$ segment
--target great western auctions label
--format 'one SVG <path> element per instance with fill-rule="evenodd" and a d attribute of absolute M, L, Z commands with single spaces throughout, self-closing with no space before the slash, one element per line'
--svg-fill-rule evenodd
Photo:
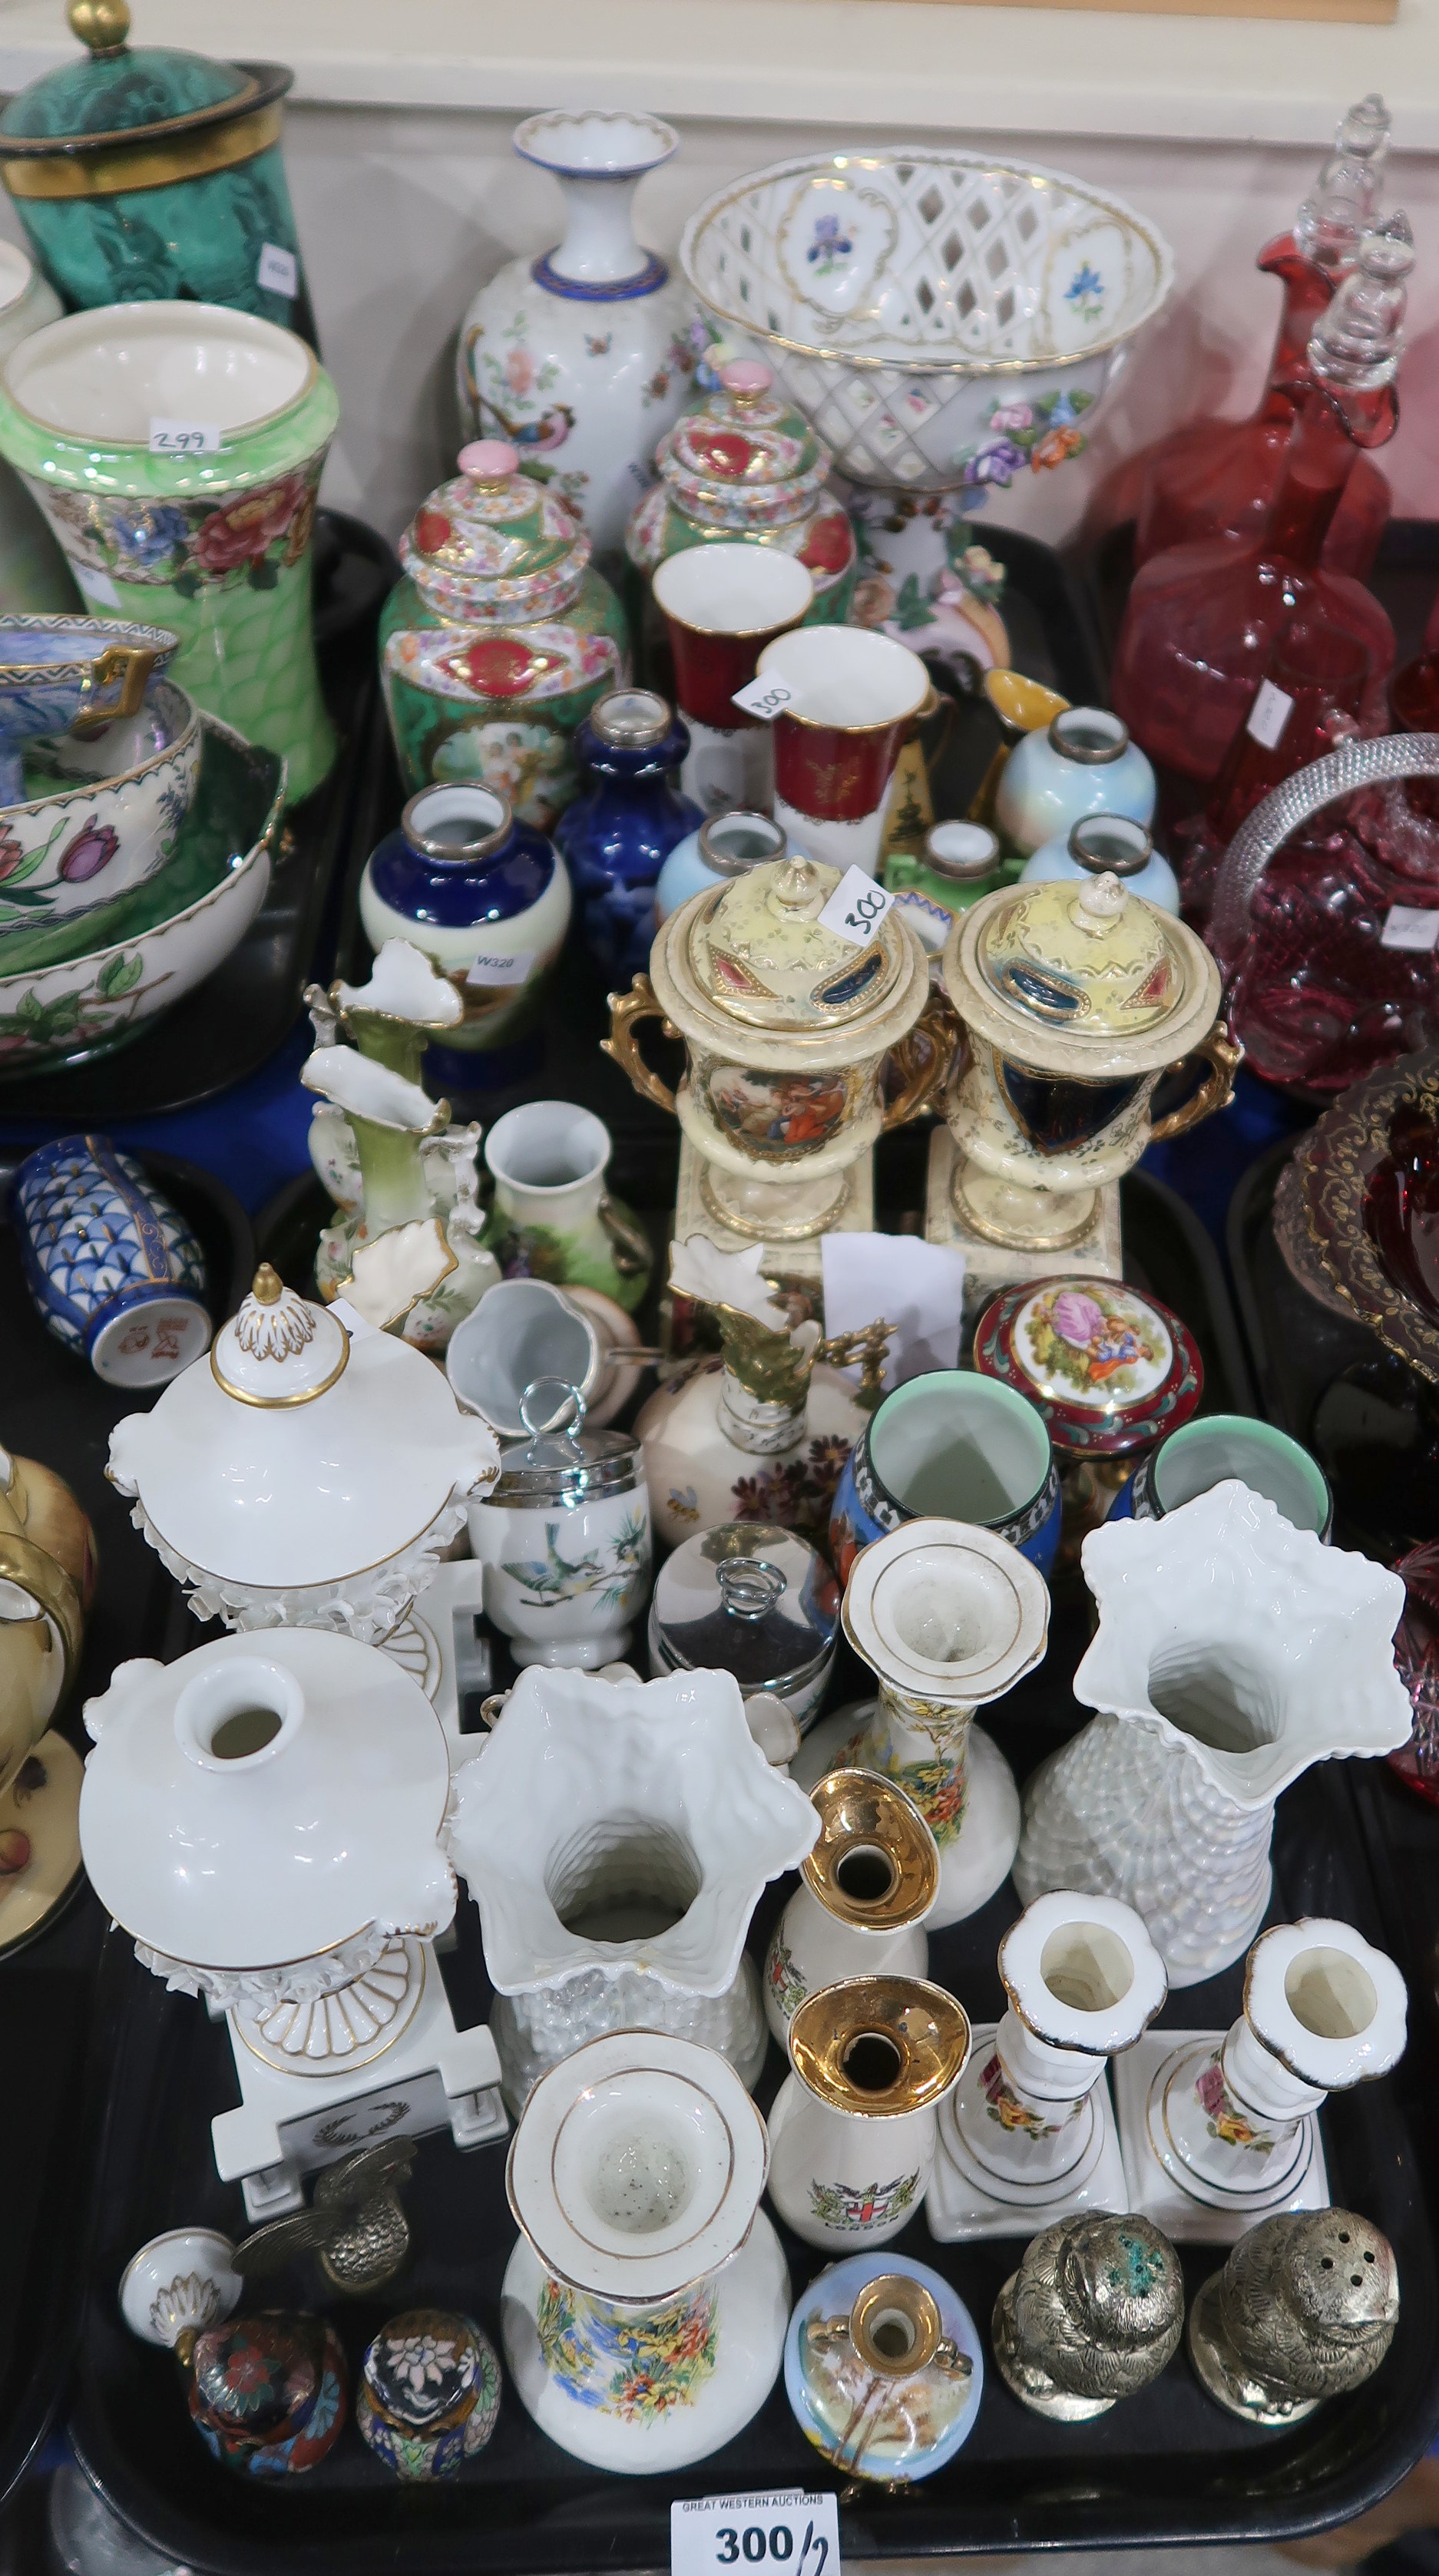
<path fill-rule="evenodd" d="M 757 676 L 733 694 L 732 703 L 748 714 L 764 722 L 771 722 L 792 703 L 796 692 L 779 677 Z"/>
<path fill-rule="evenodd" d="M 712 2576 L 712 2571 L 728 2568 L 784 2568 L 787 2576 L 837 2576 L 840 2567 L 836 2497 L 833 2493 L 812 2495 L 799 2491 L 777 2491 L 746 2495 L 673 2502 L 671 2509 L 671 2576 Z"/>

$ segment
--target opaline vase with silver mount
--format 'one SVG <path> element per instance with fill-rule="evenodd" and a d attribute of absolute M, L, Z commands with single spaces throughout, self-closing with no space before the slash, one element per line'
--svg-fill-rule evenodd
<path fill-rule="evenodd" d="M 584 524 L 597 551 L 619 553 L 630 512 L 653 479 L 653 448 L 678 415 L 690 388 L 703 331 L 685 282 L 635 240 L 630 211 L 639 180 L 679 148 L 674 130 L 656 117 L 633 112 L 552 112 L 528 118 L 514 131 L 514 148 L 522 159 L 554 174 L 566 198 L 568 225 L 562 242 L 539 257 L 511 259 L 475 297 L 460 328 L 459 399 L 481 435 L 509 440 L 535 478 L 553 484 Z"/>

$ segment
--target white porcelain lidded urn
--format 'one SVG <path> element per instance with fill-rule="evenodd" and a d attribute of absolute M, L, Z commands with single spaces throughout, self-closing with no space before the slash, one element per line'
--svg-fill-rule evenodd
<path fill-rule="evenodd" d="M 611 1038 L 605 1043 L 639 1092 L 674 1113 L 703 1162 L 702 1195 L 710 1216 L 743 1238 L 771 1242 L 815 1236 L 837 1223 L 849 1198 L 851 1168 L 882 1133 L 920 1114 L 946 1069 L 949 1047 L 920 1020 L 930 1006 L 929 966 L 916 935 L 893 909 L 874 933 L 833 930 L 821 917 L 842 879 L 840 870 L 794 854 L 695 895 L 666 920 L 652 947 L 649 973 L 611 1002 Z M 671 1093 L 640 1057 L 634 1025 L 650 1018 L 668 1021 L 686 1041 L 687 1067 L 677 1093 Z M 890 1054 L 905 1077 L 898 1095 L 886 1103 L 879 1078 Z"/>
<path fill-rule="evenodd" d="M 990 1736 L 972 1723 L 975 1708 L 1004 1694 L 1042 1661 L 1048 1645 L 1049 1598 L 1043 1578 L 1017 1548 L 982 1527 L 936 1518 L 918 1518 L 872 1542 L 853 1561 L 842 1605 L 844 1634 L 881 1683 L 876 1701 L 826 1717 L 807 1738 L 792 1768 L 806 1786 L 835 1764 L 854 1765 L 894 1780 L 924 1815 L 940 1851 L 940 1889 L 928 1922 L 932 1931 L 966 1918 L 995 1893 L 1009 1871 L 1019 1836 L 1019 1797 L 1010 1767 Z"/>
<path fill-rule="evenodd" d="M 522 1674 L 480 1752 L 456 1772 L 451 1847 L 479 1908 L 486 1963 L 496 1996 L 491 2018 L 508 2098 L 519 2108 L 544 2070 L 598 2033 L 629 2029 L 664 2030 L 722 2051 L 748 2083 L 756 2080 L 767 2044 L 757 1978 L 743 1945 L 763 1885 L 805 1857 L 819 1822 L 807 1797 L 769 1765 L 746 1724 L 739 1686 L 727 1672 L 674 1673 L 646 1684 L 530 1665 Z"/>
<path fill-rule="evenodd" d="M 551 482 L 585 525 L 597 550 L 619 553 L 630 512 L 653 479 L 652 452 L 684 403 L 705 334 L 685 282 L 635 240 L 630 211 L 639 180 L 678 150 L 678 136 L 661 119 L 640 112 L 549 112 L 530 117 L 514 130 L 514 148 L 520 158 L 554 174 L 565 196 L 568 224 L 563 242 L 539 257 L 509 260 L 475 297 L 460 328 L 459 399 L 482 435 L 508 439 L 539 479 Z"/>
<path fill-rule="evenodd" d="M 506 2360 L 522 2402 L 544 2432 L 574 2455 L 608 2471 L 670 2472 L 705 2457 L 736 2435 L 762 2405 L 780 2369 L 789 2306 L 788 2273 L 777 2235 L 759 2204 L 769 2159 L 765 2123 L 730 2065 L 708 2048 L 649 2029 L 594 2038 L 540 2078 L 516 2131 L 506 2172 L 510 2206 L 522 2232 L 505 2272 L 502 2315 Z"/>
<path fill-rule="evenodd" d="M 942 2240 L 1038 2229 L 1083 2210 L 1125 2206 L 1123 2167 L 1108 2097 L 1106 2067 L 1111 2056 L 1133 2048 L 1165 2001 L 1168 1985 L 1163 1962 L 1134 1908 L 1111 1899 L 1057 1892 L 1040 1898 L 1005 1932 L 997 1959 L 1008 2007 L 994 2031 L 976 2031 L 974 2053 L 960 2084 L 941 2109 L 937 2169 L 926 2210 L 931 2232 Z"/>
<path fill-rule="evenodd" d="M 1316 2115 L 1326 2097 L 1387 2073 L 1403 2055 L 1407 2032 L 1407 1992 L 1395 1963 L 1342 1921 L 1310 1918 L 1272 1927 L 1255 1943 L 1246 1963 L 1242 2011 L 1225 2034 L 1182 2035 L 1154 2070 L 1142 2103 L 1126 2089 L 1120 2094 L 1125 2148 L 1143 2203 L 1163 2198 L 1165 2224 L 1177 2237 L 1230 2242 L 1267 2213 L 1323 2205 L 1328 2187 L 1316 2191 L 1316 2167 L 1322 2172 Z"/>
<path fill-rule="evenodd" d="M 1394 1665 L 1392 1638 L 1405 1604 L 1401 1578 L 1362 1555 L 1339 1550 L 1283 1520 L 1273 1503 L 1230 1478 L 1157 1521 L 1111 1520 L 1083 1541 L 1083 1570 L 1098 1607 L 1098 1631 L 1074 1677 L 1075 1696 L 1100 1712 L 1029 1779 L 1014 1880 L 1025 1903 L 1051 1889 L 1113 1895 L 1142 1915 L 1175 1988 L 1199 1983 L 1243 1955 L 1269 1905 L 1274 1800 L 1315 1760 L 1389 1752 L 1409 1738 L 1413 1711 Z"/>
<path fill-rule="evenodd" d="M 851 1976 L 881 1973 L 925 1977 L 929 1951 L 923 1925 L 938 1896 L 941 1863 L 934 1838 L 918 1809 L 896 1784 L 859 1769 L 837 1769 L 816 1784 L 811 1793 L 821 1826 L 816 1840 L 801 1866 L 801 1884 L 789 1901 L 770 1941 L 764 1976 L 764 2007 L 774 2038 L 785 2047 L 793 2014 L 811 1991 Z"/>
<path fill-rule="evenodd" d="M 947 1991 L 922 1979 L 882 1973 L 858 1976 L 815 1990 L 795 2011 L 788 2034 L 791 2071 L 770 2109 L 771 2198 L 788 2225 L 809 2244 L 847 2251 L 888 2242 L 918 2213 L 935 2160 L 937 2108 L 959 2079 L 970 2052 L 971 2030 L 965 2011 Z"/>
<path fill-rule="evenodd" d="M 84 1706 L 92 1738 L 79 1809 L 85 1866 L 102 1903 L 134 1940 L 141 1961 L 169 1984 L 233 2013 L 245 2045 L 268 2066 L 328 2076 L 394 2044 L 419 2005 L 427 1968 L 422 1945 L 452 1921 L 457 1884 L 441 1840 L 450 1785 L 444 1733 L 423 1691 L 387 1657 L 349 1638 L 300 1630 L 204 1645 L 168 1667 L 147 1659 L 120 1664 L 106 1693 Z"/>
<path fill-rule="evenodd" d="M 131 1518 L 183 1586 L 194 1614 L 242 1630 L 319 1626 L 375 1643 L 397 1625 L 465 1518 L 467 1499 L 499 1473 L 499 1448 L 485 1423 L 461 1413 L 442 1375 L 416 1348 L 384 1332 L 367 1333 L 353 1342 L 335 1314 L 302 1298 L 262 1264 L 252 1290 L 204 1356 L 168 1384 L 150 1413 L 122 1418 L 111 1434 L 107 1477 L 135 1505 Z"/>

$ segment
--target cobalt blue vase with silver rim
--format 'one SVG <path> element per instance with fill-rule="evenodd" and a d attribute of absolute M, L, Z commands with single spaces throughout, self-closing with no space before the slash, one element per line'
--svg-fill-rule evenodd
<path fill-rule="evenodd" d="M 1060 1535 L 1061 1487 L 1046 1425 L 1037 1409 L 1015 1391 L 964 1369 L 929 1372 L 905 1382 L 884 1399 L 858 1437 L 839 1482 L 829 1526 L 830 1556 L 843 1583 L 860 1549 L 913 1518 L 932 1515 L 985 1527 L 1018 1548 L 1046 1577 L 1053 1565 Z"/>
<path fill-rule="evenodd" d="M 689 732 L 661 696 L 643 689 L 623 689 L 602 697 L 576 730 L 573 752 L 593 783 L 564 811 L 554 834 L 579 898 L 585 946 L 613 980 L 646 971 L 656 926 L 655 886 L 670 851 L 694 832 L 702 820 L 700 807 L 676 788 L 675 775 L 689 748 Z"/>
<path fill-rule="evenodd" d="M 404 939 L 420 949 L 460 993 L 465 1016 L 447 1032 L 444 1049 L 430 1049 L 430 1070 L 461 1088 L 495 1079 L 492 1051 L 508 1048 L 528 1031 L 563 943 L 573 906 L 567 870 L 547 835 L 515 818 L 508 799 L 495 788 L 461 784 L 424 788 L 404 806 L 400 825 L 381 841 L 363 870 L 358 907 L 365 935 L 376 952 L 389 939 Z"/>

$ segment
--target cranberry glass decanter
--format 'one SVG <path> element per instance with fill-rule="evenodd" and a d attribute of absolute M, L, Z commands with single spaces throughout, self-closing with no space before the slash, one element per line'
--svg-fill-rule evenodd
<path fill-rule="evenodd" d="M 1398 422 L 1395 390 L 1406 280 L 1414 259 L 1412 233 L 1402 213 L 1364 237 L 1358 262 L 1314 328 L 1308 348 L 1309 384 L 1299 393 L 1282 472 L 1262 541 L 1243 548 L 1223 539 L 1170 549 L 1146 563 L 1134 581 L 1119 639 L 1113 676 L 1112 703 L 1150 758 L 1178 775 L 1212 785 L 1247 714 L 1276 643 L 1288 627 L 1325 625 L 1355 640 L 1369 656 L 1361 718 L 1372 731 L 1382 730 L 1395 642 L 1388 618 L 1373 596 L 1352 576 L 1322 567 L 1321 550 L 1358 452 L 1386 443 Z"/>
<path fill-rule="evenodd" d="M 1391 123 L 1383 99 L 1373 93 L 1350 110 L 1336 131 L 1335 146 L 1289 232 L 1268 243 L 1255 264 L 1284 287 L 1283 310 L 1265 389 L 1254 415 L 1242 421 L 1207 419 L 1188 423 L 1155 444 L 1142 465 L 1135 541 L 1135 565 L 1168 548 L 1222 536 L 1258 541 L 1283 467 L 1298 387 L 1306 379 L 1308 341 L 1314 325 L 1355 263 L 1362 237 L 1374 222 Z M 1359 456 L 1323 541 L 1321 560 L 1327 568 L 1367 577 L 1390 513 L 1389 482 L 1368 456 Z"/>

